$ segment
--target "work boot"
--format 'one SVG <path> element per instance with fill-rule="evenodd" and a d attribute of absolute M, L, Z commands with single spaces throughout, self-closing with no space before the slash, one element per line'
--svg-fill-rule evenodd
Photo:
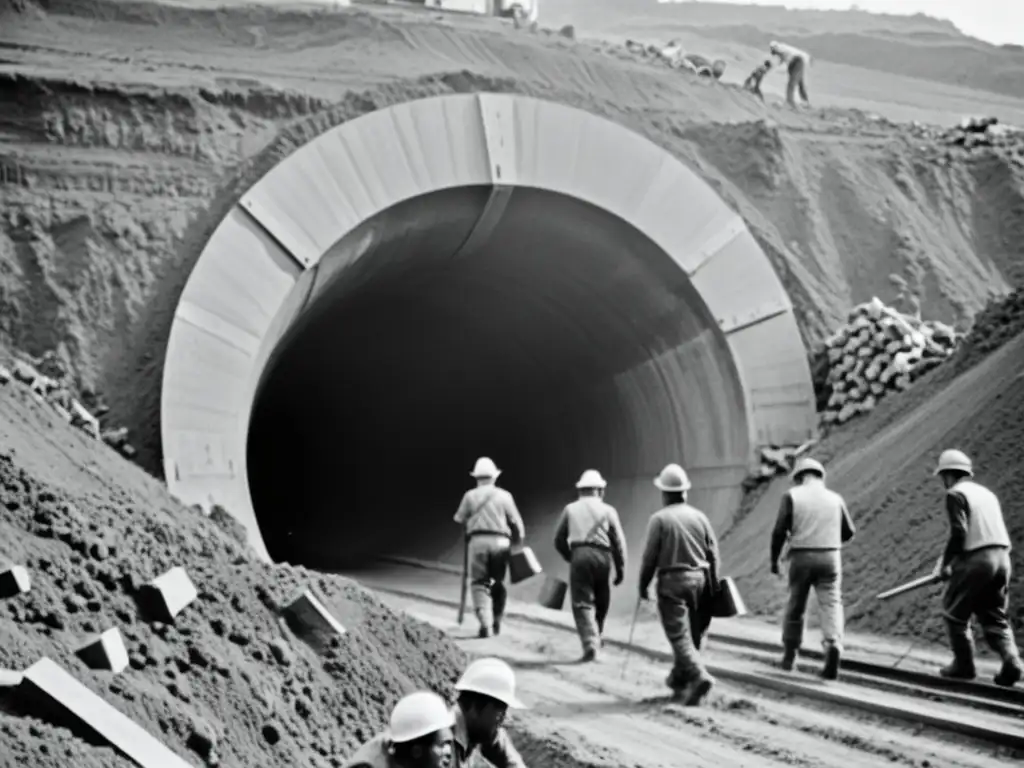
<path fill-rule="evenodd" d="M 588 647 L 584 649 L 581 659 L 581 663 L 587 663 L 596 660 L 597 654 L 597 650 L 593 647 Z"/>
<path fill-rule="evenodd" d="M 785 645 L 781 663 L 781 667 L 783 671 L 791 672 L 794 668 L 798 653 L 798 648 L 794 646 Z"/>
<path fill-rule="evenodd" d="M 494 633 L 492 628 L 485 626 L 481 626 L 478 632 L 478 638 L 487 638 L 491 637 Z"/>
<path fill-rule="evenodd" d="M 994 677 L 994 684 L 1004 687 L 1013 687 L 1024 675 L 1024 668 L 1011 629 L 985 632 L 986 638 L 993 650 L 997 652 L 1003 661 L 1001 669 Z"/>
<path fill-rule="evenodd" d="M 493 634 L 496 636 L 500 634 L 501 626 L 501 617 L 495 617 L 493 624 Z"/>
<path fill-rule="evenodd" d="M 825 654 L 825 662 L 821 673 L 822 679 L 833 681 L 838 679 L 841 659 L 841 648 L 835 643 L 826 643 Z"/>
<path fill-rule="evenodd" d="M 959 627 L 947 622 L 947 628 L 950 645 L 954 657 L 952 662 L 940 669 L 939 674 L 943 677 L 951 679 L 973 680 L 976 676 L 973 641 L 968 626 Z"/>
<path fill-rule="evenodd" d="M 697 706 L 701 704 L 717 681 L 711 676 L 705 672 L 692 679 L 685 687 L 674 689 L 674 698 L 679 701 L 685 706 Z"/>

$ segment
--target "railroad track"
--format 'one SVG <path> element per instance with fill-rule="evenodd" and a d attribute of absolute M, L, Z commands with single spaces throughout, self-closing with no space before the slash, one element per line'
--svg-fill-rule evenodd
<path fill-rule="evenodd" d="M 778 647 L 766 642 L 717 634 L 708 639 L 713 652 L 725 653 L 730 659 L 717 662 L 709 659 L 708 670 L 720 679 L 867 712 L 977 739 L 1011 749 L 1024 750 L 1024 690 L 1002 688 L 984 683 L 947 680 L 938 676 L 876 664 L 854 658 L 844 658 L 840 683 L 826 683 L 810 675 L 782 672 L 774 663 L 779 653 Z M 408 600 L 458 608 L 457 600 L 432 588 L 428 580 L 409 579 L 393 580 L 353 575 L 368 588 Z M 540 615 L 529 606 L 520 607 L 509 603 L 507 618 L 574 634 L 572 619 L 562 612 L 545 611 Z M 663 663 L 671 661 L 671 654 L 639 642 L 630 643 L 608 630 L 604 644 Z M 822 660 L 822 654 L 816 651 L 802 652 L 802 660 Z M 450 574 L 450 568 L 434 569 Z"/>

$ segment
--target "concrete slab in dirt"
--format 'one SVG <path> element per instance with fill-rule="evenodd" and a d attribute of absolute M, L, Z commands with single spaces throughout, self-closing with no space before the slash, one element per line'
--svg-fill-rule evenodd
<path fill-rule="evenodd" d="M 31 588 L 31 579 L 27 569 L 19 565 L 14 565 L 0 572 L 0 598 L 6 599 L 28 592 Z"/>
<path fill-rule="evenodd" d="M 116 674 L 124 670 L 129 664 L 128 654 L 120 630 L 115 627 L 105 631 L 78 649 L 75 654 L 91 669 L 112 671 Z"/>
<path fill-rule="evenodd" d="M 197 590 L 184 568 L 179 566 L 172 568 L 143 587 L 141 593 L 145 611 L 154 619 L 171 623 L 178 614 L 191 604 L 198 596 Z"/>
<path fill-rule="evenodd" d="M 322 646 L 328 644 L 332 638 L 339 637 L 347 631 L 310 590 L 306 590 L 280 611 L 291 630 L 304 641 L 314 646 Z"/>
<path fill-rule="evenodd" d="M 18 703 L 32 714 L 69 729 L 78 736 L 91 743 L 110 746 L 144 768 L 193 768 L 190 764 L 178 756 L 135 723 L 86 687 L 51 659 L 44 657 L 27 669 L 17 692 Z"/>

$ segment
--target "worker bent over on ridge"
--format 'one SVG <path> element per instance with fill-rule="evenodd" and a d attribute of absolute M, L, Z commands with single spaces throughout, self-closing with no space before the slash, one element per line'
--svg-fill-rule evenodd
<path fill-rule="evenodd" d="M 456 725 L 456 715 L 439 695 L 427 691 L 419 691 L 403 697 L 396 705 L 392 711 L 388 730 L 362 745 L 348 761 L 343 764 L 343 768 L 454 768 L 454 729 Z"/>
<path fill-rule="evenodd" d="M 797 105 L 794 96 L 798 92 L 803 101 L 809 105 L 809 100 L 806 87 L 806 71 L 810 62 L 810 57 L 808 53 L 789 45 L 772 40 L 769 46 L 771 54 L 779 59 L 781 64 L 787 64 L 788 79 L 786 93 L 787 103 L 795 109 Z"/>
<path fill-rule="evenodd" d="M 468 566 L 471 582 L 474 610 L 480 624 L 479 637 L 487 637 L 499 633 L 507 599 L 505 582 L 510 556 L 510 543 L 520 543 L 524 535 L 524 525 L 511 493 L 494 485 L 500 472 L 491 459 L 483 457 L 478 459 L 471 474 L 477 480 L 477 487 L 466 492 L 454 517 L 455 521 L 463 525 L 468 542 Z"/>
<path fill-rule="evenodd" d="M 516 709 L 526 708 L 516 697 L 514 672 L 504 661 L 494 658 L 483 658 L 471 663 L 455 686 L 458 693 L 457 703 L 453 711 L 455 717 L 454 734 L 454 759 L 451 768 L 466 768 L 474 751 L 478 749 L 481 756 L 496 768 L 526 768 L 524 761 L 512 743 L 503 725 L 509 708 Z"/>
<path fill-rule="evenodd" d="M 1024 671 L 1011 626 L 1008 622 L 1011 543 L 998 499 L 993 492 L 973 480 L 973 467 L 970 458 L 960 450 L 946 450 L 941 454 L 934 474 L 939 476 L 946 490 L 946 509 L 950 524 L 950 538 L 933 574 L 949 581 L 943 599 L 943 610 L 954 660 L 939 673 L 948 678 L 972 679 L 976 676 L 973 642 L 970 624 L 972 616 L 977 616 L 987 643 L 1002 658 L 1002 667 L 993 680 L 998 686 L 1013 686 L 1020 680 Z"/>
<path fill-rule="evenodd" d="M 678 464 L 668 464 L 653 483 L 662 491 L 664 507 L 652 516 L 648 526 L 640 573 L 639 594 L 641 600 L 648 600 L 648 586 L 657 572 L 657 604 L 663 628 L 674 653 L 674 665 L 666 681 L 675 696 L 686 705 L 698 705 L 716 682 L 702 664 L 698 652 L 710 624 L 713 601 L 718 588 L 718 543 L 710 523 L 704 513 L 686 503 L 686 496 L 691 484 L 685 471 Z"/>
<path fill-rule="evenodd" d="M 626 559 L 626 545 L 617 510 L 603 501 L 606 482 L 597 470 L 585 470 L 577 484 L 579 498 L 564 508 L 556 530 L 555 548 L 570 565 L 570 591 L 573 613 L 583 650 L 582 660 L 586 662 L 596 659 L 610 602 L 610 583 L 613 565 L 615 570 L 614 584 L 618 586 L 623 581 Z"/>
<path fill-rule="evenodd" d="M 822 463 L 810 458 L 798 460 L 792 476 L 795 486 L 783 494 L 771 541 L 771 573 L 779 574 L 779 559 L 788 536 L 789 542 L 789 600 L 786 608 L 783 627 L 783 670 L 792 670 L 803 640 L 806 608 L 811 588 L 816 590 L 825 656 L 822 678 L 837 680 L 841 660 L 844 625 L 842 598 L 842 566 L 840 553 L 842 546 L 854 537 L 855 529 L 842 496 L 824 486 L 826 473 Z"/>

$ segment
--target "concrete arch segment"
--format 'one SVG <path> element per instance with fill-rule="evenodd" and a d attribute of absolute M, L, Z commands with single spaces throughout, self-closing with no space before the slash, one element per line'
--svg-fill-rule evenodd
<path fill-rule="evenodd" d="M 375 111 L 337 126 L 294 152 L 247 191 L 215 230 L 190 276 L 177 308 L 166 353 L 161 408 L 164 469 L 171 492 L 188 503 L 222 504 L 244 523 L 259 553 L 281 557 L 285 529 L 274 523 L 252 488 L 266 486 L 275 464 L 300 448 L 280 434 L 255 438 L 260 403 L 277 396 L 275 409 L 335 401 L 332 376 L 348 377 L 349 390 L 385 396 L 404 417 L 455 404 L 481 409 L 472 392 L 495 392 L 510 416 L 484 430 L 445 439 L 455 462 L 444 467 L 442 451 L 425 462 L 430 471 L 446 470 L 454 484 L 421 517 L 442 533 L 435 542 L 422 527 L 396 550 L 436 558 L 452 557 L 448 524 L 471 457 L 492 452 L 520 498 L 537 552 L 549 562 L 552 521 L 579 471 L 597 465 L 613 483 L 607 499 L 620 507 L 635 549 L 655 496 L 650 477 L 668 460 L 681 460 L 692 470 L 696 501 L 720 521 L 739 501 L 739 485 L 763 444 L 800 442 L 815 433 L 814 400 L 806 356 L 788 298 L 774 270 L 739 217 L 691 170 L 653 143 L 613 122 L 560 104 L 514 95 L 474 94 L 426 98 Z M 414 346 L 402 347 L 395 306 L 421 313 L 423 333 L 437 341 L 457 330 L 470 353 L 445 357 L 441 346 L 404 389 L 385 390 L 395 358 L 419 354 Z M 321 541 L 358 540 L 361 551 L 392 547 L 388 525 L 376 539 L 367 527 L 347 531 L 345 521 L 361 513 L 358 503 L 345 514 L 345 487 L 338 488 L 337 515 L 319 526 Z M 270 503 L 294 523 L 324 498 L 304 495 L 301 481 L 279 477 L 294 487 Z M 380 329 L 394 357 L 361 343 L 353 328 Z M 287 474 L 330 474 L 331 460 L 310 457 Z M 323 328 L 333 328 L 347 354 L 317 365 L 338 350 L 323 340 Z M 320 552 L 292 550 L 288 557 L 329 566 Z M 500 389 L 526 369 L 516 398 Z M 363 417 L 351 409 L 335 431 L 356 440 L 343 426 Z M 418 440 L 442 430 L 441 421 L 423 425 Z M 266 445 L 278 440 L 282 456 L 268 458 Z"/>

